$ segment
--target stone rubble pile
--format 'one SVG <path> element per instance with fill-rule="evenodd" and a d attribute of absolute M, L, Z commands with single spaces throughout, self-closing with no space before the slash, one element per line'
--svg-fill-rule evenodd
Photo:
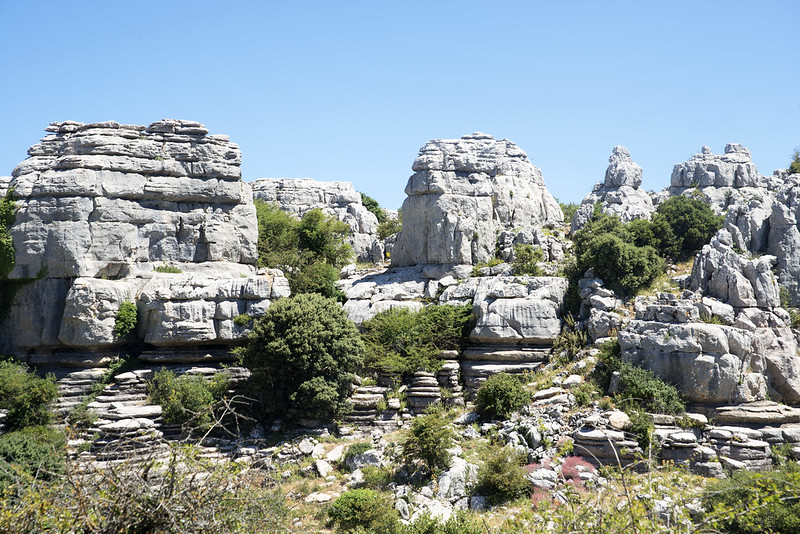
<path fill-rule="evenodd" d="M 606 170 L 604 182 L 596 184 L 591 193 L 582 200 L 581 205 L 571 221 L 571 233 L 576 232 L 591 220 L 595 204 L 599 202 L 603 212 L 612 215 L 618 216 L 622 222 L 629 222 L 636 219 L 649 219 L 655 210 L 652 200 L 649 194 L 640 188 L 642 180 L 642 168 L 632 160 L 628 148 L 621 146 L 615 146 L 609 159 L 609 165 Z"/>
<path fill-rule="evenodd" d="M 512 142 L 504 139 L 496 140 L 490 135 L 476 133 L 457 139 L 438 139 L 429 141 L 421 150 L 412 167 L 415 174 L 410 177 L 405 190 L 408 196 L 402 207 L 403 227 L 392 249 L 392 266 L 403 266 L 433 264 L 472 265 L 494 258 L 497 236 L 501 231 L 557 225 L 563 223 L 563 214 L 557 202 L 546 189 L 540 170 L 531 164 L 526 154 Z"/>
<path fill-rule="evenodd" d="M 348 224 L 352 232 L 349 240 L 358 261 L 383 264 L 383 246 L 377 237 L 378 221 L 375 215 L 363 206 L 360 195 L 349 182 L 322 182 L 306 178 L 262 178 L 251 182 L 254 197 L 276 204 L 280 209 L 300 218 L 309 211 L 319 208 L 324 213 Z"/>

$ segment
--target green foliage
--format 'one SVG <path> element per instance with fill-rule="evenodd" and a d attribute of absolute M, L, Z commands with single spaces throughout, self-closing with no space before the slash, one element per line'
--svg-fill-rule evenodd
<path fill-rule="evenodd" d="M 437 356 L 441 350 L 460 350 L 465 343 L 473 324 L 472 308 L 468 305 L 460 306 L 430 305 L 417 312 L 413 312 L 406 309 L 391 309 L 383 312 L 361 325 L 363 338 L 367 349 L 366 365 L 383 371 L 409 374 L 422 369 L 437 371 L 441 364 Z"/>
<path fill-rule="evenodd" d="M 485 463 L 479 468 L 476 492 L 487 496 L 491 504 L 500 504 L 526 495 L 530 490 L 530 484 L 526 478 L 522 465 L 526 459 L 516 452 L 506 447 L 495 450 L 489 455 Z"/>
<path fill-rule="evenodd" d="M 434 413 L 415 418 L 412 422 L 410 433 L 404 444 L 403 451 L 404 458 L 409 464 L 420 460 L 430 472 L 449 467 L 451 458 L 447 450 L 453 445 L 455 434 L 449 422 L 440 414 Z"/>
<path fill-rule="evenodd" d="M 777 470 L 762 472 L 756 472 L 743 470 L 733 473 L 726 479 L 713 481 L 707 487 L 703 499 L 703 505 L 707 512 L 705 519 L 715 531 L 737 534 L 754 534 L 767 532 L 779 534 L 800 533 L 800 468 L 793 462 Z"/>
<path fill-rule="evenodd" d="M 796 174 L 800 173 L 800 150 L 795 149 L 793 156 L 788 169 L 789 174 Z"/>
<path fill-rule="evenodd" d="M 343 298 L 342 294 L 335 286 L 341 268 L 351 259 L 352 249 L 345 241 L 350 232 L 349 225 L 332 217 L 326 216 L 321 210 L 315 209 L 307 212 L 300 221 L 271 204 L 257 199 L 256 204 L 259 228 L 259 265 L 263 267 L 278 268 L 282 269 L 289 280 L 292 293 L 319 293 L 332 298 Z"/>
<path fill-rule="evenodd" d="M 604 233 L 584 242 L 586 246 L 578 251 L 578 260 L 579 270 L 583 272 L 590 268 L 594 269 L 595 275 L 603 280 L 606 286 L 620 294 L 631 295 L 650 284 L 664 269 L 664 261 L 651 246 L 638 247 L 625 241 L 616 235 L 609 233 Z"/>
<path fill-rule="evenodd" d="M 154 271 L 157 272 L 162 273 L 179 274 L 183 272 L 181 269 L 173 265 L 163 265 L 155 267 Z"/>
<path fill-rule="evenodd" d="M 589 381 L 585 381 L 578 385 L 573 391 L 577 405 L 583 407 L 589 406 L 591 402 L 601 397 L 601 393 L 595 384 Z"/>
<path fill-rule="evenodd" d="M 13 191 L 10 187 L 5 196 L 0 201 L 0 279 L 5 279 L 14 267 L 15 259 L 15 251 L 9 229 L 15 220 L 15 203 L 13 199 Z"/>
<path fill-rule="evenodd" d="M 571 313 L 567 313 L 564 317 L 564 326 L 555 341 L 553 347 L 553 354 L 557 356 L 562 351 L 566 352 L 566 356 L 570 360 L 588 343 L 588 337 L 585 331 L 579 328 L 574 318 Z"/>
<path fill-rule="evenodd" d="M 346 467 L 350 460 L 361 454 L 365 453 L 367 451 L 373 449 L 372 445 L 366 442 L 358 442 L 350 445 L 342 458 L 341 465 Z"/>
<path fill-rule="evenodd" d="M 121 303 L 115 318 L 115 322 L 114 333 L 120 338 L 125 338 L 136 328 L 137 322 L 137 307 L 135 303 L 130 301 L 125 301 Z"/>
<path fill-rule="evenodd" d="M 362 202 L 365 208 L 374 214 L 378 220 L 379 224 L 386 222 L 386 216 L 383 210 L 379 204 L 379 202 L 362 192 L 360 194 Z"/>
<path fill-rule="evenodd" d="M 518 377 L 505 373 L 499 373 L 489 377 L 478 389 L 476 400 L 476 409 L 483 417 L 498 418 L 505 419 L 531 401 L 531 395 L 524 387 Z"/>
<path fill-rule="evenodd" d="M 213 421 L 212 412 L 214 404 L 223 398 L 228 389 L 229 383 L 229 376 L 225 373 L 218 373 L 209 379 L 201 375 L 191 375 L 185 374 L 178 376 L 172 371 L 163 368 L 154 374 L 153 378 L 148 384 L 148 402 L 162 406 L 164 421 L 169 424 L 187 424 L 197 431 L 204 432 L 209 429 Z"/>
<path fill-rule="evenodd" d="M 652 413 L 675 414 L 685 411 L 685 405 L 677 388 L 656 377 L 652 372 L 623 362 L 620 369 L 620 384 L 618 396 L 623 399 L 632 399 L 639 408 Z"/>
<path fill-rule="evenodd" d="M 402 229 L 402 220 L 398 215 L 398 218 L 388 218 L 383 222 L 379 224 L 378 229 L 378 236 L 381 240 L 385 239 L 390 236 L 399 233 Z"/>
<path fill-rule="evenodd" d="M 332 522 L 336 527 L 337 532 L 371 532 L 390 533 L 397 532 L 400 524 L 397 513 L 389 497 L 369 489 L 355 489 L 346 492 L 334 501 L 328 510 L 328 514 Z"/>
<path fill-rule="evenodd" d="M 787 288 L 781 285 L 779 289 L 780 302 L 782 307 L 787 310 L 790 316 L 790 320 L 791 326 L 796 327 L 800 326 L 800 311 L 795 307 L 791 306 L 790 298 L 790 294 Z"/>
<path fill-rule="evenodd" d="M 8 430 L 18 430 L 28 426 L 45 425 L 51 422 L 53 415 L 50 409 L 50 404 L 57 398 L 58 390 L 55 379 L 52 374 L 43 379 L 27 369 L 26 365 L 7 361 L 0 361 L 0 409 L 8 410 L 6 424 Z"/>
<path fill-rule="evenodd" d="M 707 313 L 702 313 L 700 316 L 701 321 L 709 324 L 724 325 L 726 324 L 722 318 L 719 315 Z"/>
<path fill-rule="evenodd" d="M 233 321 L 236 326 L 243 327 L 247 326 L 253 319 L 247 314 L 241 314 L 234 317 Z"/>
<path fill-rule="evenodd" d="M 659 205 L 653 217 L 653 225 L 669 225 L 674 241 L 662 243 L 662 254 L 681 260 L 690 258 L 707 243 L 722 226 L 724 218 L 714 214 L 713 210 L 701 199 L 682 196 L 676 196 L 668 199 Z"/>
<path fill-rule="evenodd" d="M 541 249 L 528 244 L 514 245 L 513 275 L 523 275 L 542 276 L 542 270 L 537 264 L 543 260 L 543 253 Z"/>
<path fill-rule="evenodd" d="M 480 262 L 474 265 L 472 269 L 471 276 L 476 277 L 483 276 L 480 271 L 484 268 L 489 267 L 493 267 L 503 263 L 502 259 L 498 258 L 493 258 L 486 262 Z"/>
<path fill-rule="evenodd" d="M 45 426 L 32 426 L 10 432 L 0 436 L 0 491 L 8 486 L 18 483 L 20 478 L 27 476 L 37 479 L 48 480 L 58 476 L 64 472 L 65 447 L 66 441 L 62 432 Z"/>
<path fill-rule="evenodd" d="M 363 483 L 365 487 L 380 490 L 384 489 L 392 482 L 392 473 L 386 468 L 374 466 L 366 466 L 361 469 L 363 477 Z"/>
<path fill-rule="evenodd" d="M 470 519 L 465 513 L 460 511 L 452 515 L 445 521 L 431 516 L 429 512 L 427 510 L 411 523 L 402 527 L 401 532 L 404 534 L 483 534 L 486 532 L 483 525 Z"/>
<path fill-rule="evenodd" d="M 565 223 L 569 224 L 580 207 L 580 205 L 576 203 L 565 203 L 559 202 L 564 218 Z"/>
<path fill-rule="evenodd" d="M 355 369 L 363 363 L 364 346 L 357 329 L 341 307 L 334 300 L 313 294 L 302 294 L 273 302 L 264 316 L 255 323 L 246 347 L 241 351 L 242 363 L 253 371 L 253 383 L 258 385 L 263 408 L 274 410 L 291 418 L 306 417 L 330 420 L 350 410 L 348 399 Z"/>

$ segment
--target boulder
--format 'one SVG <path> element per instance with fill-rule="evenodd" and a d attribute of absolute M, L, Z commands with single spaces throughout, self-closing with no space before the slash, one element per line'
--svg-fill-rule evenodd
<path fill-rule="evenodd" d="M 405 191 L 408 196 L 402 207 L 403 227 L 392 249 L 392 266 L 431 264 L 474 264 L 494 258 L 497 236 L 500 232 L 560 224 L 563 220 L 563 214 L 557 202 L 546 189 L 540 170 L 532 165 L 524 151 L 507 139 L 496 140 L 490 135 L 476 133 L 457 139 L 438 139 L 430 141 L 422 148 L 412 167 L 415 173 L 409 179 Z"/>

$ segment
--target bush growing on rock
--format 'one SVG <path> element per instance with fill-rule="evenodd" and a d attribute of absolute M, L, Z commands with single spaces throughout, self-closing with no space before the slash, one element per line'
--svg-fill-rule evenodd
<path fill-rule="evenodd" d="M 478 389 L 476 400 L 476 410 L 484 417 L 504 419 L 530 402 L 531 394 L 526 390 L 518 377 L 505 373 L 499 373 L 489 377 Z"/>
<path fill-rule="evenodd" d="M 436 371 L 442 363 L 437 356 L 442 350 L 458 350 L 462 348 L 472 327 L 473 316 L 471 306 L 448 306 L 430 305 L 417 312 L 413 312 L 406 309 L 391 309 L 378 314 L 370 320 L 362 324 L 362 334 L 367 350 L 366 365 L 382 371 L 405 374 L 410 374 L 419 370 Z"/>
<path fill-rule="evenodd" d="M 410 434 L 403 445 L 403 457 L 409 463 L 422 462 L 430 472 L 449 467 L 451 459 L 450 453 L 446 450 L 453 446 L 455 434 L 449 422 L 441 414 L 430 414 L 413 419 Z"/>
<path fill-rule="evenodd" d="M 341 465 L 347 469 L 347 465 L 357 456 L 364 453 L 369 450 L 373 448 L 372 445 L 366 442 L 358 442 L 349 446 L 343 457 L 342 456 Z"/>
<path fill-rule="evenodd" d="M 5 279 L 14 267 L 15 259 L 15 251 L 9 230 L 15 219 L 15 203 L 13 199 L 13 190 L 9 189 L 5 196 L 0 201 L 0 279 Z"/>
<path fill-rule="evenodd" d="M 364 347 L 357 329 L 336 301 L 316 294 L 301 294 L 274 302 L 262 318 L 255 322 L 246 347 L 241 350 L 242 363 L 252 371 L 253 394 L 258 395 L 262 408 L 291 418 L 308 418 L 330 420 L 349 411 L 348 399 L 355 369 L 363 363 Z"/>
<path fill-rule="evenodd" d="M 385 221 L 380 223 L 378 227 L 378 236 L 382 241 L 392 235 L 399 233 L 402 229 L 402 210 L 398 210 L 397 218 L 389 218 L 387 217 Z"/>
<path fill-rule="evenodd" d="M 39 377 L 28 369 L 26 365 L 7 361 L 0 361 L 0 409 L 8 410 L 6 424 L 8 430 L 18 430 L 28 426 L 43 425 L 50 423 L 53 417 L 50 407 L 57 397 L 58 393 L 55 377 L 51 374 L 44 378 Z"/>
<path fill-rule="evenodd" d="M 334 501 L 328 510 L 328 515 L 338 532 L 371 532 L 390 533 L 397 532 L 400 527 L 398 515 L 389 497 L 369 489 L 354 489 L 344 493 Z"/>
<path fill-rule="evenodd" d="M 209 379 L 201 375 L 185 375 L 177 376 L 173 371 L 163 368 L 156 373 L 148 385 L 150 403 L 162 405 L 164 421 L 169 424 L 190 424 L 192 428 L 201 432 L 208 430 L 212 423 L 212 410 L 215 403 L 222 399 L 229 387 L 229 378 L 226 372 L 218 373 Z"/>
<path fill-rule="evenodd" d="M 653 217 L 653 224 L 662 227 L 666 225 L 671 229 L 672 241 L 664 239 L 661 248 L 662 255 L 669 256 L 677 260 L 690 258 L 708 242 L 722 226 L 724 218 L 715 214 L 708 204 L 700 199 L 683 196 L 676 196 L 668 199 L 659 205 Z"/>
<path fill-rule="evenodd" d="M 33 426 L 10 432 L 0 436 L 0 493 L 8 486 L 24 482 L 26 477 L 43 480 L 49 480 L 63 474 L 65 467 L 65 437 L 61 431 L 45 426 Z"/>
<path fill-rule="evenodd" d="M 386 222 L 386 216 L 383 210 L 380 206 L 377 200 L 376 200 L 362 192 L 360 194 L 362 202 L 365 208 L 375 215 L 377 219 L 379 224 Z"/>
<path fill-rule="evenodd" d="M 514 245 L 513 275 L 523 275 L 542 276 L 542 271 L 538 263 L 543 261 L 544 256 L 542 250 L 529 244 Z"/>
<path fill-rule="evenodd" d="M 800 173 L 800 150 L 796 149 L 794 153 L 788 169 L 789 174 L 796 174 Z"/>
<path fill-rule="evenodd" d="M 507 447 L 504 447 L 491 452 L 485 463 L 478 470 L 478 483 L 475 491 L 479 494 L 486 495 L 492 504 L 500 504 L 526 495 L 530 490 L 530 484 L 525 476 L 523 465 L 525 459 L 521 455 Z"/>
<path fill-rule="evenodd" d="M 114 333 L 120 338 L 125 338 L 136 328 L 137 322 L 137 307 L 135 303 L 130 301 L 123 301 L 120 305 L 119 309 L 116 315 L 115 320 Z"/>

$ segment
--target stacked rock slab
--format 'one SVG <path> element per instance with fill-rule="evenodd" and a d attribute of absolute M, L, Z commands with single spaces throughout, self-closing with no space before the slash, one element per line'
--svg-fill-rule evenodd
<path fill-rule="evenodd" d="M 5 197 L 8 191 L 8 187 L 10 182 L 12 178 L 10 177 L 4 176 L 0 176 L 0 198 Z"/>
<path fill-rule="evenodd" d="M 300 218 L 310 210 L 317 209 L 348 224 L 352 232 L 349 239 L 358 261 L 376 263 L 383 263 L 383 251 L 377 237 L 378 223 L 377 217 L 363 205 L 360 195 L 349 182 L 321 182 L 306 178 L 297 179 L 287 178 L 263 178 L 251 182 L 254 197 L 277 204 L 280 209 Z"/>
<path fill-rule="evenodd" d="M 670 196 L 691 195 L 699 191 L 715 212 L 720 213 L 737 202 L 750 200 L 764 195 L 765 191 L 775 191 L 781 184 L 780 178 L 775 176 L 767 177 L 759 174 L 748 149 L 737 143 L 730 143 L 725 146 L 724 154 L 713 154 L 709 147 L 703 146 L 700 154 L 695 154 L 690 160 L 674 165 L 669 188 L 658 195 L 660 200 L 664 200 Z"/>
<path fill-rule="evenodd" d="M 490 135 L 477 133 L 457 139 L 429 141 L 421 150 L 412 168 L 415 173 L 409 179 L 405 191 L 408 196 L 402 207 L 403 227 L 392 250 L 392 266 L 435 264 L 475 264 L 494 258 L 497 236 L 501 231 L 557 225 L 563 222 L 563 214 L 557 202 L 546 189 L 540 170 L 532 165 L 524 151 L 508 139 L 496 140 Z"/>
<path fill-rule="evenodd" d="M 609 159 L 609 165 L 606 170 L 604 182 L 596 184 L 591 193 L 584 198 L 571 223 L 571 231 L 575 232 L 581 229 L 591 218 L 595 204 L 599 202 L 604 213 L 616 215 L 624 222 L 629 222 L 635 219 L 649 219 L 655 209 L 649 194 L 640 188 L 642 180 L 642 168 L 632 160 L 628 148 L 621 146 L 615 146 Z"/>
<path fill-rule="evenodd" d="M 147 127 L 109 122 L 89 124 L 70 122 L 52 123 L 49 135 L 29 150 L 30 157 L 16 167 L 10 184 L 17 199 L 16 221 L 10 229 L 16 252 L 16 264 L 9 278 L 29 281 L 17 291 L 14 306 L 0 328 L 0 348 L 42 363 L 57 353 L 77 365 L 94 365 L 126 344 L 143 343 L 145 347 L 216 346 L 224 352 L 247 333 L 248 327 L 233 319 L 245 314 L 252 318 L 262 314 L 272 299 L 288 295 L 288 284 L 280 272 L 256 273 L 257 222 L 250 187 L 241 180 L 239 147 L 221 135 L 210 135 L 203 125 L 194 121 L 162 120 Z M 137 330 L 129 337 L 123 338 L 114 333 L 115 319 L 123 301 L 137 304 Z M 165 265 L 178 273 L 157 271 Z"/>

